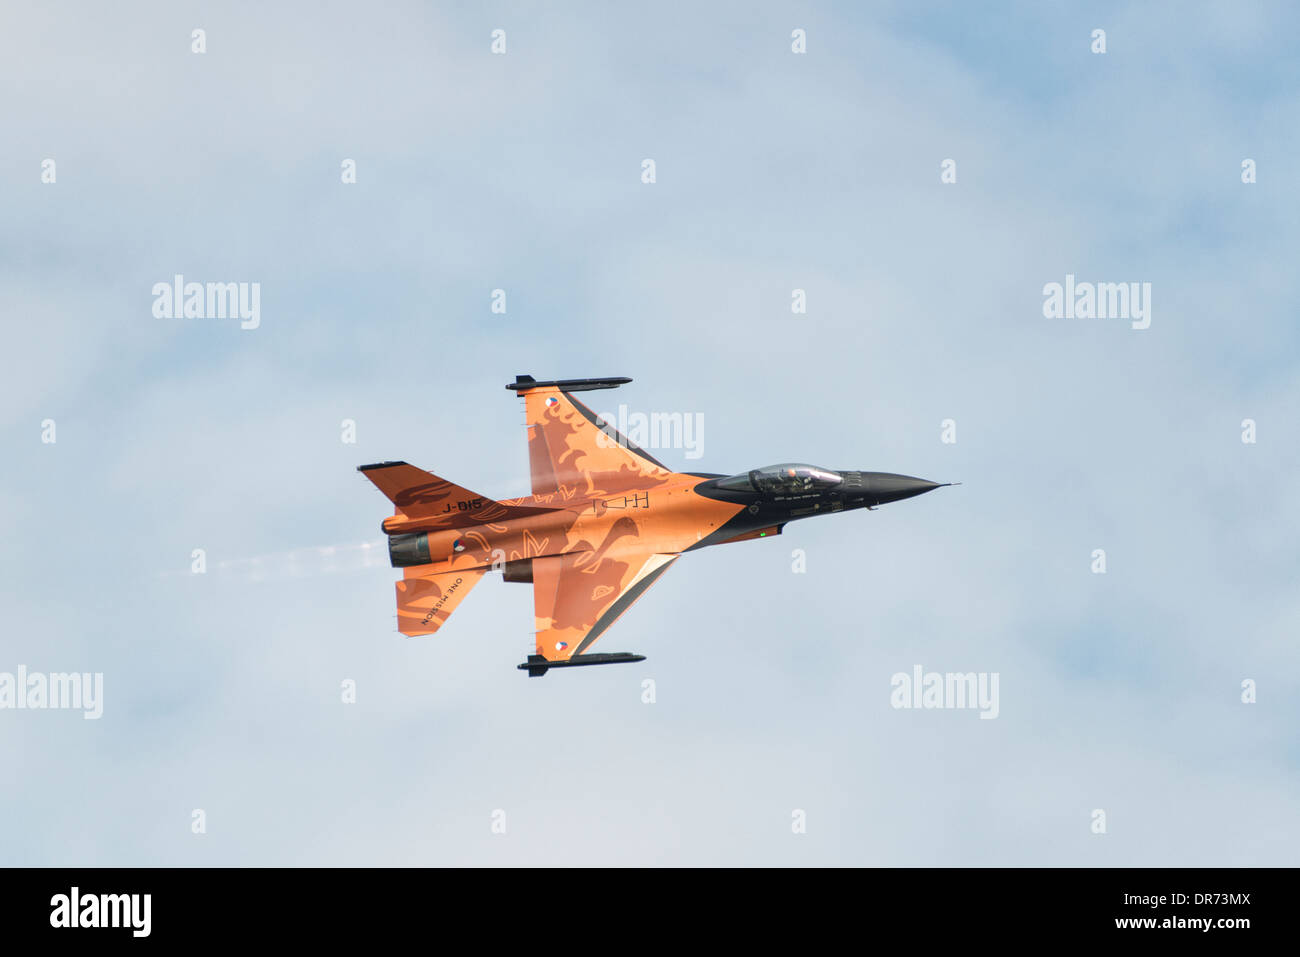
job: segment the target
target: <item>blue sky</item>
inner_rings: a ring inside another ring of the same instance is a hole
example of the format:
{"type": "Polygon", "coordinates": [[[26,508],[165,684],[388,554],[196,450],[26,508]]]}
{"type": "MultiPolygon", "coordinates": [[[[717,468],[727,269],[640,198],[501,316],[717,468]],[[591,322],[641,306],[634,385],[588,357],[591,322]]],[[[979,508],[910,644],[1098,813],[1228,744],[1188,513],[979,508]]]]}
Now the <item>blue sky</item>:
{"type": "Polygon", "coordinates": [[[122,12],[90,4],[6,10],[1,42],[0,246],[0,436],[8,463],[0,482],[1,670],[103,671],[104,717],[0,710],[0,758],[19,784],[0,794],[0,861],[12,864],[1295,864],[1297,860],[1298,449],[1296,108],[1295,12],[1284,5],[823,5],[394,5],[382,18],[352,5],[154,4],[122,12]],[[655,449],[669,466],[729,473],[781,460],[906,473],[965,484],[886,508],[793,525],[780,538],[691,553],[601,640],[649,656],[645,664],[526,678],[513,669],[531,646],[531,590],[487,578],[436,639],[411,642],[394,633],[392,568],[362,559],[387,505],[354,467],[399,458],[496,497],[528,491],[520,403],[501,387],[520,372],[540,377],[633,376],[600,407],[702,415],[703,458],[655,449]],[[1000,673],[1000,716],[891,709],[889,676],[914,667],[1000,673]],[[261,326],[153,318],[151,286],[178,273],[200,281],[261,282],[261,326]],[[1042,288],[1069,273],[1087,281],[1152,283],[1153,324],[1043,318],[1042,288]],[[791,289],[808,290],[808,315],[789,314],[791,289]],[[192,549],[207,550],[209,574],[189,575],[192,549]],[[1089,53],[1092,29],[1107,30],[1107,54],[1089,53]],[[790,53],[792,29],[807,30],[808,54],[790,53]],[[488,311],[493,288],[507,290],[507,314],[488,311]],[[357,160],[357,184],[340,183],[342,159],[357,160]],[[207,53],[189,52],[193,28],[207,30],[207,53]],[[495,28],[507,31],[507,55],[489,53],[495,28]],[[792,809],[807,811],[807,834],[791,834],[792,809]],[[957,183],[940,184],[943,159],[957,160],[957,183]],[[1258,183],[1241,183],[1242,159],[1258,162],[1258,183]],[[1258,703],[1239,702],[1246,678],[1258,681],[1258,703]],[[1257,421],[1258,442],[1241,443],[1242,419],[1257,421]],[[340,442],[341,420],[357,422],[357,443],[340,442]],[[1107,574],[1090,573],[1095,548],[1107,551],[1107,574]],[[1106,810],[1107,834],[1091,833],[1092,810],[1106,810]],[[43,159],[57,161],[57,183],[40,182],[43,159]],[[657,183],[639,181],[644,158],[656,160],[657,183]],[[356,681],[357,703],[340,703],[342,680],[356,681]]]}

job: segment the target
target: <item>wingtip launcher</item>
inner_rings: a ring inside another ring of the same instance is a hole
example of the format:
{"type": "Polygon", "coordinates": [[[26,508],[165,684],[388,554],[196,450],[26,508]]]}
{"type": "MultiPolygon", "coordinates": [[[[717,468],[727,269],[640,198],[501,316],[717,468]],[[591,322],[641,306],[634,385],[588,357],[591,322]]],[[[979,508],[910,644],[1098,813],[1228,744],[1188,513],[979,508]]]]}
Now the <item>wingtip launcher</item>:
{"type": "Polygon", "coordinates": [[[517,670],[527,670],[529,677],[544,676],[548,670],[558,668],[624,663],[633,663],[645,660],[645,656],[626,652],[615,653],[592,653],[574,656],[567,659],[550,660],[541,655],[528,655],[528,661],[517,666],[517,670]]]}
{"type": "Polygon", "coordinates": [[[505,388],[520,393],[539,388],[557,388],[564,392],[574,392],[616,388],[633,381],[630,377],[611,377],[587,379],[558,380],[538,381],[528,375],[517,375],[514,383],[507,384],[505,388]]]}

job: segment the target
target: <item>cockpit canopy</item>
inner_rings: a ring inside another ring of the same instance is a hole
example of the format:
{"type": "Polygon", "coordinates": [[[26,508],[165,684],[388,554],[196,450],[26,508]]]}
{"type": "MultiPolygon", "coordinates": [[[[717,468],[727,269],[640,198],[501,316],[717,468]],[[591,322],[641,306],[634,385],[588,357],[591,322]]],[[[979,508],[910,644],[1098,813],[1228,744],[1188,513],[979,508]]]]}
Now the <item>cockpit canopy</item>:
{"type": "Polygon", "coordinates": [[[778,493],[786,494],[804,492],[823,491],[834,487],[842,481],[842,477],[835,472],[806,464],[786,463],[759,469],[718,480],[717,484],[719,488],[737,491],[756,491],[769,494],[778,493]]]}

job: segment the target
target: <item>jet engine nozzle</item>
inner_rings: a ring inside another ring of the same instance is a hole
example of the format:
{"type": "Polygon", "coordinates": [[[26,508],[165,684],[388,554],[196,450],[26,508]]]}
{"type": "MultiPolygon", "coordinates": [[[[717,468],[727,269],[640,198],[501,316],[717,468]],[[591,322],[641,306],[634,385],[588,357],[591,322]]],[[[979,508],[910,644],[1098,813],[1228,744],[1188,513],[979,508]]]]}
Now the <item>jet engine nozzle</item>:
{"type": "Polygon", "coordinates": [[[414,533],[389,536],[389,553],[392,567],[405,567],[429,564],[431,561],[429,543],[429,537],[427,533],[414,533]]]}

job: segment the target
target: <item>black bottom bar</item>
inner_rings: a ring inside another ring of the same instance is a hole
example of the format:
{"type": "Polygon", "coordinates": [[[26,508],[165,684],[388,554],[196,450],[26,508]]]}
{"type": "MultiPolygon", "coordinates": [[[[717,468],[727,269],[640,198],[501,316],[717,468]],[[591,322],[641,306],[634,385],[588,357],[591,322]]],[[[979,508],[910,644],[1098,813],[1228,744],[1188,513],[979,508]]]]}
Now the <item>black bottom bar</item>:
{"type": "MultiPolygon", "coordinates": [[[[507,844],[515,837],[486,836],[487,826],[477,857],[464,857],[455,881],[410,865],[401,849],[379,844],[325,848],[324,856],[352,857],[355,853],[400,866],[352,869],[331,867],[53,868],[0,869],[0,920],[7,954],[38,954],[135,947],[138,939],[151,939],[171,954],[188,944],[217,943],[244,954],[252,942],[284,943],[297,952],[338,953],[340,941],[359,952],[374,952],[376,944],[398,943],[428,926],[428,898],[436,888],[439,908],[471,927],[501,925],[500,938],[533,932],[522,923],[503,920],[501,900],[525,899],[536,890],[536,864],[567,866],[584,858],[604,861],[606,869],[585,868],[590,880],[628,900],[661,889],[663,861],[641,845],[610,843],[596,855],[555,842],[539,856],[507,844]],[[117,903],[105,908],[102,895],[114,895],[117,903]],[[100,898],[89,914],[86,901],[100,898]]],[[[1199,868],[1173,869],[996,868],[940,869],[857,867],[840,862],[828,886],[825,912],[818,916],[818,933],[911,933],[928,944],[924,952],[940,952],[934,944],[952,944],[956,953],[974,952],[972,940],[1034,944],[1058,941],[1102,943],[1110,955],[1116,939],[1132,938],[1125,950],[1184,952],[1193,940],[1208,940],[1217,953],[1264,953],[1263,944],[1294,939],[1296,869],[1199,868]]],[[[779,891],[783,899],[806,891],[810,871],[759,866],[773,844],[756,831],[725,852],[743,866],[716,877],[706,871],[729,862],[710,849],[684,845],[671,850],[682,869],[677,884],[697,890],[656,918],[656,927],[685,935],[716,914],[707,890],[723,879],[746,900],[779,891]]],[[[611,935],[626,933],[627,917],[615,908],[593,908],[583,925],[611,935]]],[[[770,922],[737,919],[727,933],[754,951],[771,930],[770,922]]],[[[283,855],[283,849],[232,850],[229,857],[283,855]]],[[[447,865],[435,847],[419,851],[425,865],[447,865]]],[[[340,821],[338,836],[347,836],[349,821],[340,821]]]]}

